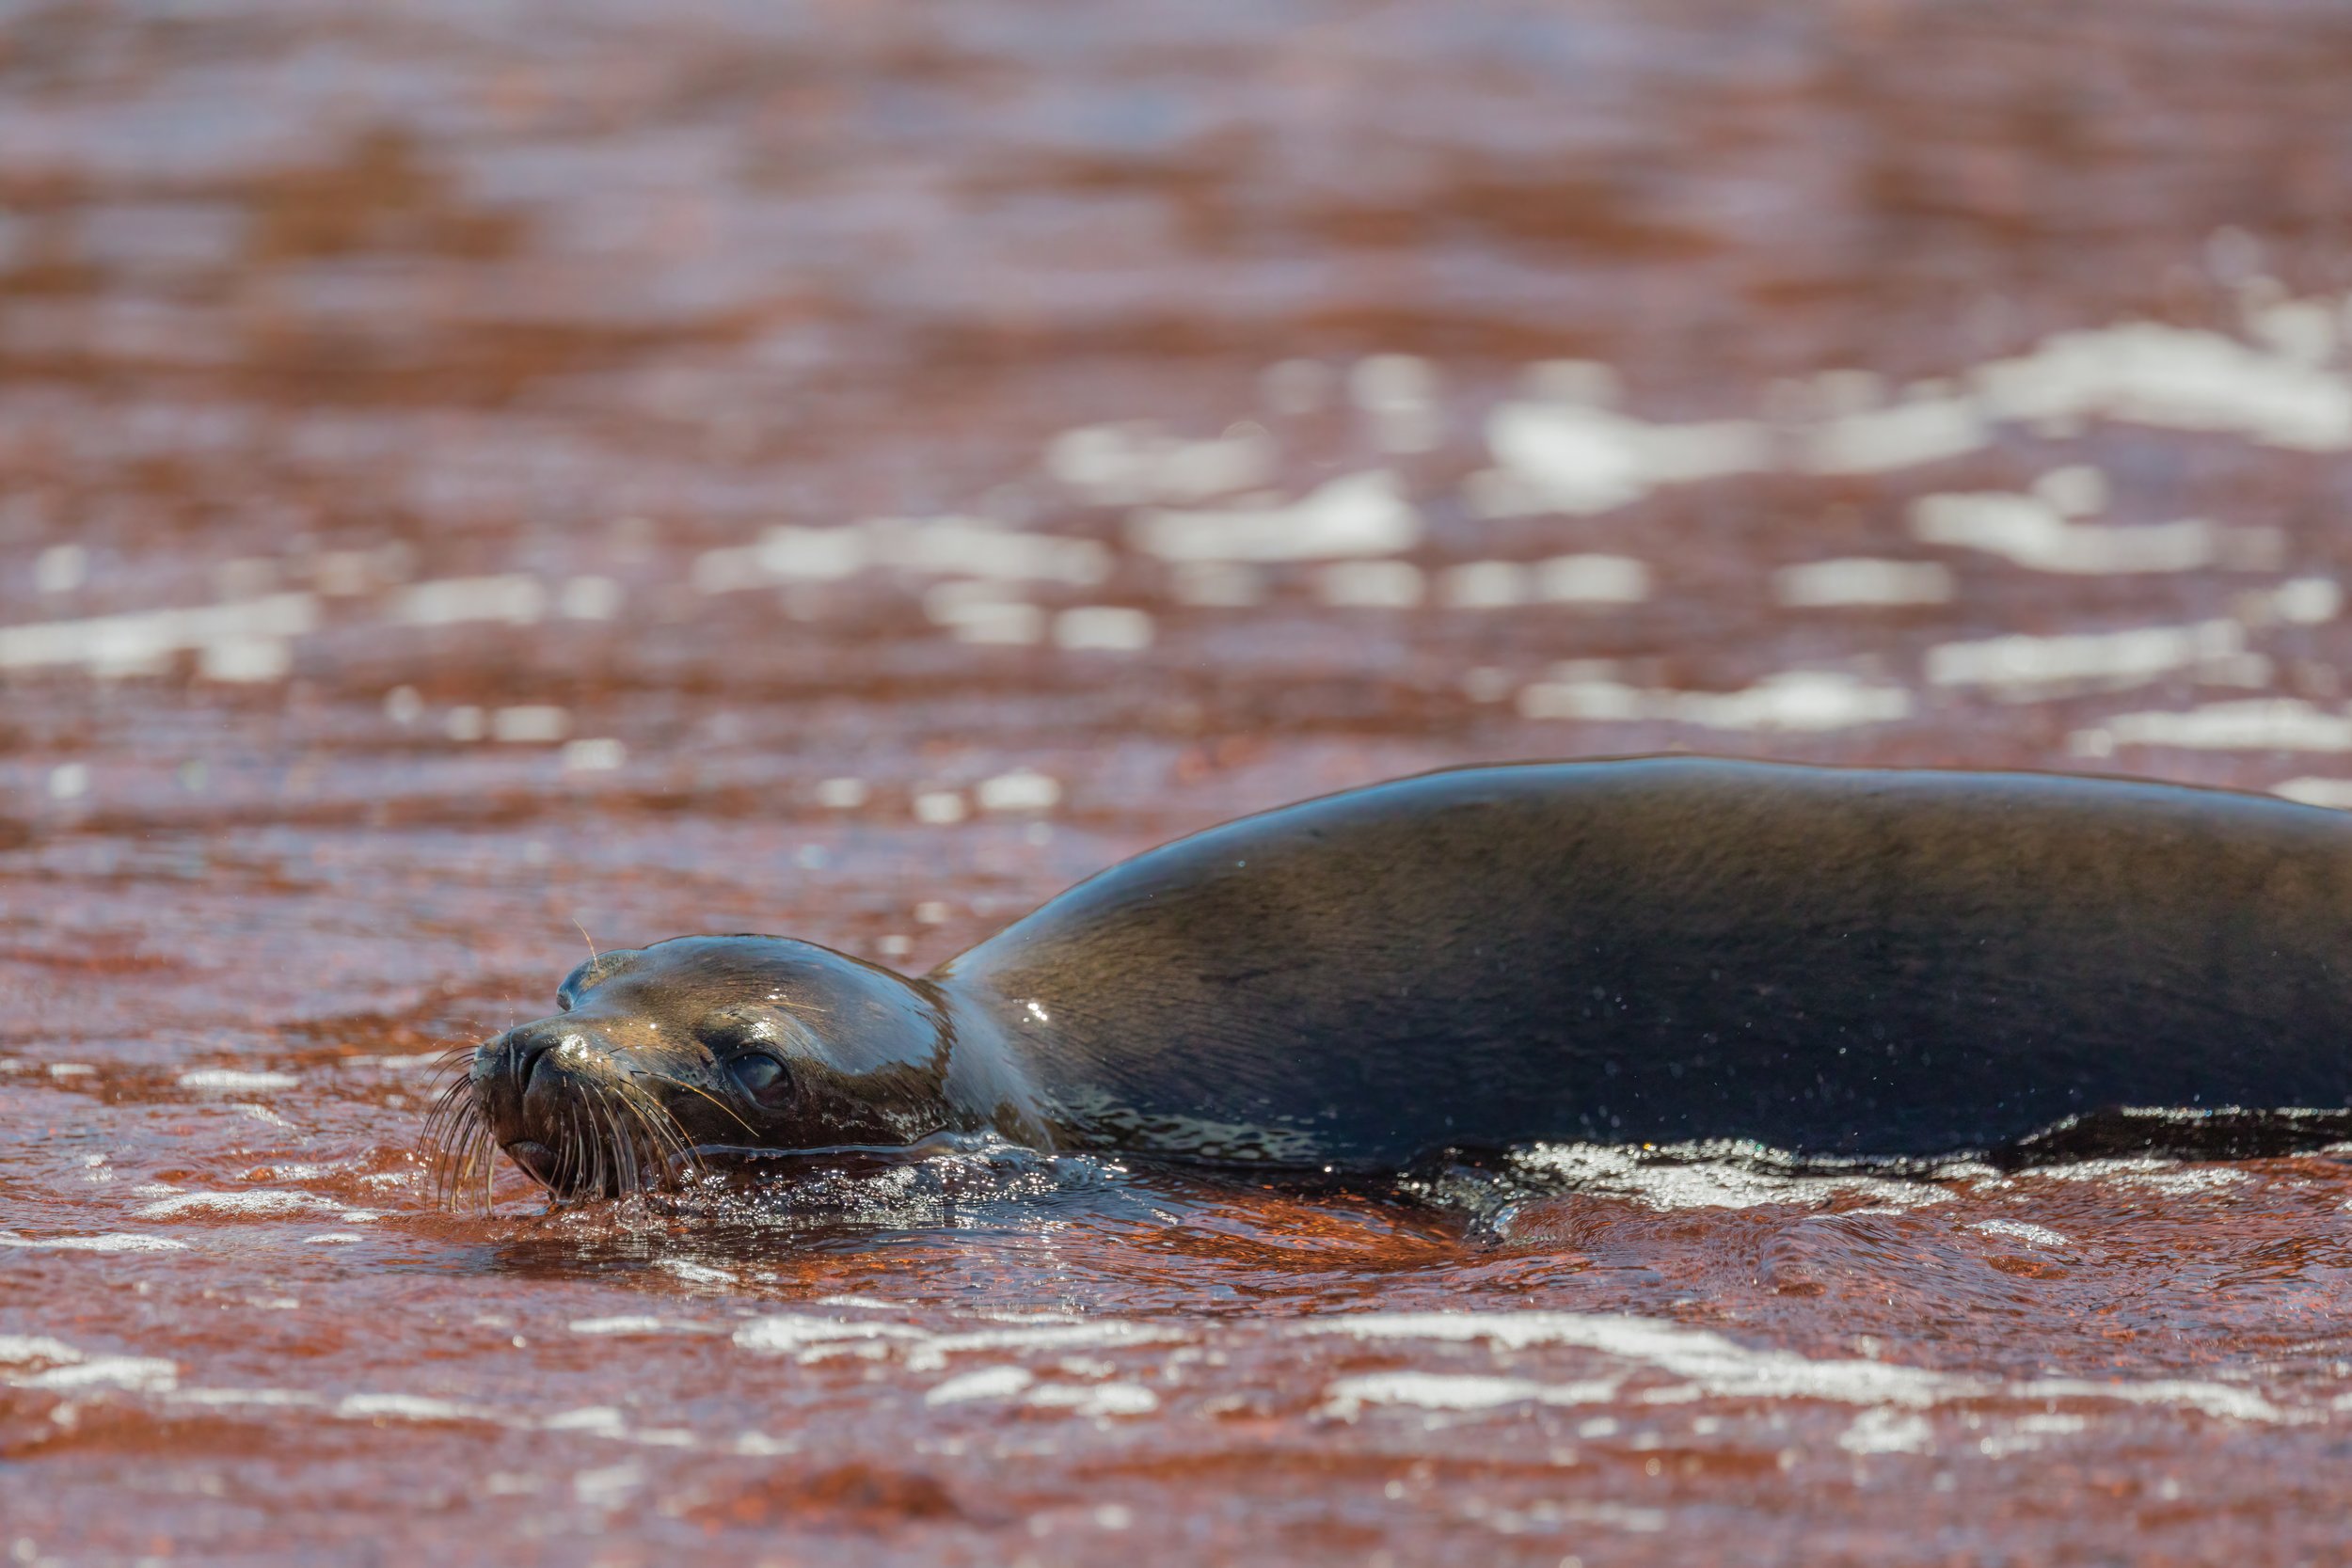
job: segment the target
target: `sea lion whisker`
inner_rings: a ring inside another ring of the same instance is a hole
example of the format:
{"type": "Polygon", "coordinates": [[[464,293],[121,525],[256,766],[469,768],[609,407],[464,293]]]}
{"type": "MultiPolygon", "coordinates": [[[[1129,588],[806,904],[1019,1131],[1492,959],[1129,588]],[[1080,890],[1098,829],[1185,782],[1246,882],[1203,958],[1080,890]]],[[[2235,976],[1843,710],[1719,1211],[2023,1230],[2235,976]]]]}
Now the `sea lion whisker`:
{"type": "Polygon", "coordinates": [[[621,1182],[624,1164],[624,1151],[602,1091],[590,1101],[592,1118],[597,1129],[599,1163],[596,1196],[603,1197],[617,1196],[621,1182]]]}
{"type": "Polygon", "coordinates": [[[643,1186],[649,1189],[659,1185],[660,1179],[666,1169],[667,1162],[664,1146],[657,1130],[639,1105],[624,1096],[620,1101],[621,1108],[631,1123],[643,1135],[645,1141],[644,1163],[647,1168],[646,1173],[641,1178],[643,1186]]]}
{"type": "Polygon", "coordinates": [[[469,1101],[445,1118],[432,1152],[430,1199],[437,1208],[455,1211],[472,1174],[476,1144],[487,1133],[478,1108],[469,1101]]]}
{"type": "Polygon", "coordinates": [[[604,1127],[611,1152],[612,1196],[619,1196],[634,1189],[634,1148],[619,1121],[609,1085],[598,1085],[595,1098],[596,1114],[604,1127]]]}
{"type": "Polygon", "coordinates": [[[436,1129],[452,1116],[460,1104],[472,1105],[471,1097],[464,1092],[469,1086],[461,1081],[445,1085],[437,1091],[427,1114],[421,1137],[428,1140],[436,1135],[436,1129]]]}
{"type": "Polygon", "coordinates": [[[633,1082],[626,1085],[626,1096],[653,1136],[665,1167],[682,1161],[688,1170],[699,1173],[703,1164],[675,1115],[658,1100],[633,1082]]]}
{"type": "Polygon", "coordinates": [[[604,1184],[606,1148],[604,1139],[596,1119],[593,1101],[583,1100],[578,1110],[582,1128],[583,1177],[575,1196],[581,1201],[601,1194],[604,1184]]]}
{"type": "Polygon", "coordinates": [[[595,1195],[600,1197],[616,1196],[626,1164],[626,1149],[621,1148],[621,1136],[612,1123],[612,1108],[605,1105],[602,1085],[588,1101],[588,1117],[595,1125],[595,1146],[597,1149],[597,1180],[595,1184],[595,1195]]]}
{"type": "Polygon", "coordinates": [[[645,1137],[648,1160],[657,1176],[665,1175],[675,1157],[674,1149],[678,1140],[674,1119],[668,1112],[635,1085],[625,1080],[614,1085],[617,1103],[645,1137]]]}
{"type": "Polygon", "coordinates": [[[580,1176],[572,1195],[574,1201],[583,1203],[600,1194],[603,1185],[605,1145],[591,1104],[583,1101],[577,1110],[581,1163],[580,1176]]]}
{"type": "Polygon", "coordinates": [[[462,1053],[447,1050],[425,1069],[425,1085],[431,1094],[449,1093],[449,1088],[464,1082],[472,1074],[472,1049],[469,1046],[462,1053]]]}
{"type": "Polygon", "coordinates": [[[670,1163],[669,1143],[659,1121],[647,1113],[641,1094],[624,1093],[620,1101],[644,1135],[648,1168],[648,1185],[658,1186],[667,1176],[670,1163]]]}
{"type": "Polygon", "coordinates": [[[495,1132],[485,1115],[477,1115],[466,1152],[466,1172],[475,1178],[468,1186],[474,1188],[481,1210],[485,1213],[493,1207],[498,1148],[495,1132]]]}
{"type": "Polygon", "coordinates": [[[646,1131],[664,1172],[682,1160],[688,1172],[700,1173],[701,1163],[674,1114],[655,1098],[632,1082],[623,1085],[623,1099],[646,1131]]]}
{"type": "Polygon", "coordinates": [[[627,1150],[628,1180],[631,1191],[644,1191],[654,1185],[647,1178],[646,1169],[651,1158],[651,1151],[643,1146],[641,1119],[623,1097],[613,1094],[611,1100],[612,1114],[620,1132],[627,1150]]]}
{"type": "Polygon", "coordinates": [[[456,1164],[458,1154],[466,1146],[471,1129],[481,1117],[480,1107],[460,1084],[452,1085],[438,1096],[429,1111],[418,1145],[426,1153],[433,1173],[432,1200],[438,1206],[451,1207],[455,1184],[462,1180],[466,1166],[456,1164]]]}
{"type": "Polygon", "coordinates": [[[438,1125],[429,1122],[421,1143],[429,1162],[432,1178],[431,1196],[437,1206],[447,1206],[449,1193],[457,1177],[454,1163],[466,1124],[463,1110],[440,1117],[438,1125]]]}
{"type": "Polygon", "coordinates": [[[646,1069],[638,1069],[640,1075],[686,1091],[700,1097],[718,1108],[755,1138],[759,1135],[757,1131],[737,1112],[716,1097],[688,1082],[646,1069]]]}
{"type": "Polygon", "coordinates": [[[577,1184],[584,1158],[576,1107],[566,1107],[562,1125],[562,1143],[551,1160],[547,1185],[550,1199],[560,1206],[567,1195],[577,1184]]]}

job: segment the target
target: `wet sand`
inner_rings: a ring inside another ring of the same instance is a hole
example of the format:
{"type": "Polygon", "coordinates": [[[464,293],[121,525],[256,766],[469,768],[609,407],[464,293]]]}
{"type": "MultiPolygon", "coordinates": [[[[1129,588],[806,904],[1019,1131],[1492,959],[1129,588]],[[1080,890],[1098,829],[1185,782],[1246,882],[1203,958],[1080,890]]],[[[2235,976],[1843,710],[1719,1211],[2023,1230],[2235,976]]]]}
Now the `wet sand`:
{"type": "Polygon", "coordinates": [[[2352,22],[2316,4],[1958,5],[1147,8],[419,4],[353,13],[303,5],[0,8],[0,1546],[17,1561],[895,1561],[1695,1562],[2324,1560],[2341,1540],[2352,1369],[2350,1172],[2336,1159],[1802,1182],[1571,1148],[1540,1155],[1553,1196],[1309,1196],[985,1146],[911,1168],[794,1173],[666,1203],[549,1214],[512,1178],[488,1216],[434,1212],[414,1141],[437,1052],[539,1013],[580,956],[686,931],[778,930],[919,971],[1121,855],[1251,808],[1463,761],[1650,752],[2112,771],[2352,802],[2344,512],[2352,494],[2352,22]]]}

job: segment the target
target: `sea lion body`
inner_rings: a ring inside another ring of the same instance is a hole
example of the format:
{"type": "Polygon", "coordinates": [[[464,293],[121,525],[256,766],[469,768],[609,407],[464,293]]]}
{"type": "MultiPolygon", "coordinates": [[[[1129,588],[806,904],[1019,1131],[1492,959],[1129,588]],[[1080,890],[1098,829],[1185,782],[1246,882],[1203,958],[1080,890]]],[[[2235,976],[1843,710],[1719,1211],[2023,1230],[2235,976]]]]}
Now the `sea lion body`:
{"type": "MultiPolygon", "coordinates": [[[[802,1148],[980,1126],[1058,1146],[1263,1167],[1391,1172],[1441,1149],[1564,1140],[1670,1144],[1736,1138],[1801,1157],[1906,1159],[2198,1142],[2226,1154],[2345,1135],[2352,1087],[2352,817],[2262,796],[2071,776],[1845,769],[1662,758],[1454,769],[1328,797],[1230,823],[1143,854],[1082,883],[918,981],[777,939],[691,939],[617,957],[567,1013],[484,1046],[476,1080],[512,1079],[548,1027],[591,1028],[592,1046],[667,1060],[710,1099],[732,1088],[727,1045],[696,1044],[688,1014],[744,1006],[745,986],[766,975],[800,1008],[767,1047],[804,1089],[774,1126],[733,1109],[762,1147],[802,1148]],[[2122,1117],[2126,1106],[2207,1112],[2162,1122],[2122,1117]],[[656,996],[679,1022],[644,1035],[656,996]]],[[[692,1136],[726,1143],[704,1109],[671,1103],[692,1136]]]]}

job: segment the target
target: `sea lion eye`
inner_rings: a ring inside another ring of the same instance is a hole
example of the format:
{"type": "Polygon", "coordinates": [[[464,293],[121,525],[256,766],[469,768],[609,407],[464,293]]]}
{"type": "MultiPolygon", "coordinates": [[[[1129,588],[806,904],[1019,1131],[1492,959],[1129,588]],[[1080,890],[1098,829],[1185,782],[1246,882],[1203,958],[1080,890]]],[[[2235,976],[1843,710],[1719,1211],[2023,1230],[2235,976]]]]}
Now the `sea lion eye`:
{"type": "Polygon", "coordinates": [[[730,1071],[748,1096],[764,1108],[780,1109],[788,1104],[792,1097],[792,1080],[784,1063],[773,1055],[760,1053],[742,1056],[730,1064],[730,1071]]]}

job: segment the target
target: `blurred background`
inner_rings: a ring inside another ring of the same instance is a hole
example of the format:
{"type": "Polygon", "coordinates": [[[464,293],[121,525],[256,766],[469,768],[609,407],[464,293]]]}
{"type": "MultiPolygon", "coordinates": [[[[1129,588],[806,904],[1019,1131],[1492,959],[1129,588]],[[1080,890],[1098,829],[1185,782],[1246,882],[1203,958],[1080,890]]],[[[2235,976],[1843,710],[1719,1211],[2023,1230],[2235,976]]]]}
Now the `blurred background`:
{"type": "MultiPolygon", "coordinates": [[[[642,816],[905,841],[962,942],[962,830],[1000,810],[1150,834],[1369,778],[1470,759],[1692,750],[1877,762],[2113,768],[2265,787],[2328,773],[2352,737],[2335,672],[2352,386],[2343,236],[2352,206],[2352,21],[2328,6],[2024,7],[1858,0],[1764,12],[1735,5],[1073,7],[975,5],[11,5],[0,43],[0,675],[8,697],[0,803],[20,844],[278,822],[363,844],[432,830],[545,843],[642,816]]],[[[942,957],[905,898],[866,909],[850,888],[816,935],[942,957]]],[[[631,917],[572,888],[551,927],[631,917]]]]}
{"type": "MultiPolygon", "coordinates": [[[[2343,578],[2352,566],[2352,13],[2331,0],[1915,0],[1066,4],[1046,0],[0,0],[0,1066],[14,1121],[50,1135],[4,1160],[8,1232],[88,1226],[94,1203],[262,1182],[232,1255],[29,1262],[0,1293],[28,1334],[80,1321],[120,1349],[236,1370],[235,1345],[305,1343],[248,1314],[209,1350],[135,1303],[82,1313],[89,1268],[128,1269],[193,1312],[350,1206],[407,1201],[420,1053],[532,1016],[582,952],[695,930],[781,930],[919,971],[1121,855],[1238,813],[1406,772],[1473,761],[1687,750],[1804,760],[2121,771],[2352,802],[2343,578]]],[[[581,1277],[490,1232],[426,1229],[351,1252],[390,1271],[309,1289],[461,1325],[501,1269],[581,1277]]],[[[437,1399],[501,1386],[549,1406],[510,1299],[458,1383],[435,1384],[441,1344],[374,1349],[437,1399]]],[[[511,1514],[590,1528],[645,1481],[608,1452],[512,1490],[511,1514]]],[[[1086,1287],[1039,1262],[940,1284],[1070,1304],[1192,1302],[1181,1287],[1106,1278],[1086,1287]]],[[[135,1424],[67,1460],[85,1493],[18,1494],[12,1518],[88,1519],[151,1432],[135,1424]]],[[[267,1548],[271,1515],[182,1500],[156,1528],[267,1548]]],[[[882,1471],[808,1506],[927,1518],[934,1495],[882,1471]]],[[[1804,1560],[1771,1490],[1797,1449],[1759,1436],[1756,1530],[1804,1560]]],[[[928,1427],[918,1378],[863,1432],[884,1456],[928,1427]]],[[[491,1460],[415,1441],[411,1497],[491,1460]]],[[[1892,1472],[1848,1505],[1899,1531],[1918,1481],[1892,1472]]],[[[1298,1541],[1335,1560],[1412,1537],[1375,1522],[1298,1541]]],[[[2279,1455],[2246,1449],[2241,1483],[2260,1498],[2279,1455]]]]}
{"type": "Polygon", "coordinates": [[[2352,415],[2344,229],[2352,211],[2352,22],[2330,6],[1719,5],[1242,6],[417,4],[350,9],[287,4],[10,4],[0,38],[0,805],[20,855],[285,828],[315,855],[487,876],[532,937],[752,921],[921,964],[1126,846],[1307,793],[1470,759],[1695,750],[1852,762],[2092,768],[2272,788],[2344,770],[2339,589],[2352,415]],[[623,895],[624,870],[716,878],[702,899],[623,895]],[[582,868],[652,818],[651,864],[582,868]]]}

